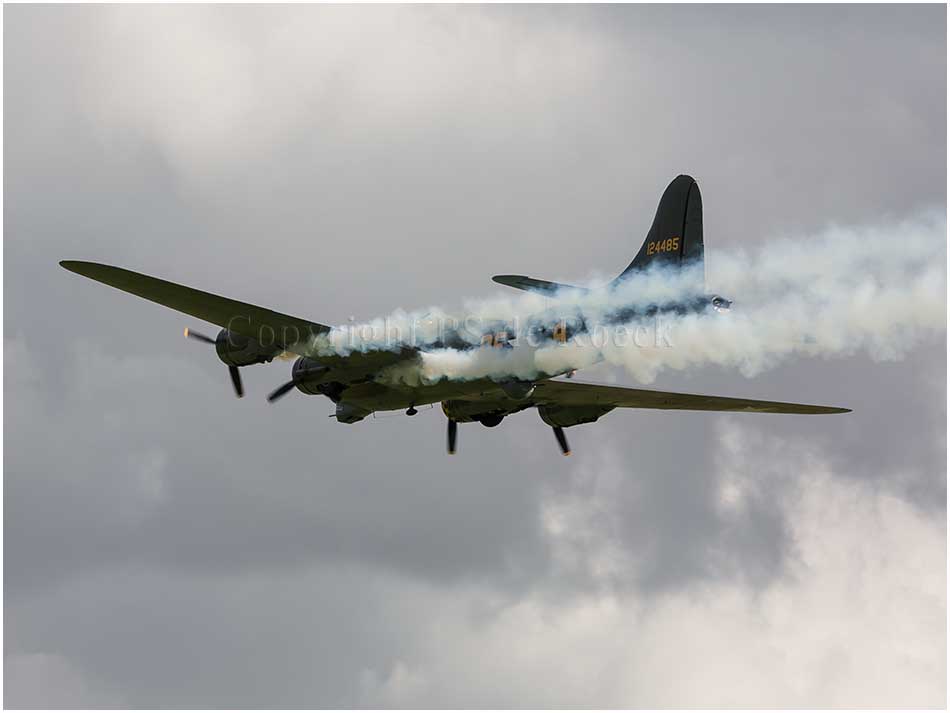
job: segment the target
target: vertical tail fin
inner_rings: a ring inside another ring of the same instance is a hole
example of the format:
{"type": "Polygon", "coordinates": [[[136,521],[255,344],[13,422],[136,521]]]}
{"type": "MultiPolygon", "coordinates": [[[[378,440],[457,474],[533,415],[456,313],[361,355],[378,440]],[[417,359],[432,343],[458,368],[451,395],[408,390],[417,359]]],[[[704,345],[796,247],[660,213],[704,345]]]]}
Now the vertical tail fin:
{"type": "MultiPolygon", "coordinates": [[[[679,175],[669,185],[661,197],[653,223],[636,257],[613,283],[617,284],[624,281],[641,271],[659,266],[668,266],[675,269],[689,267],[695,269],[704,284],[703,260],[704,256],[701,196],[697,182],[689,175],[679,175]]],[[[704,291],[705,284],[698,286],[704,291]]]]}
{"type": "MultiPolygon", "coordinates": [[[[663,267],[679,270],[690,268],[690,273],[685,278],[691,281],[695,273],[695,290],[699,295],[705,292],[702,204],[698,183],[689,175],[679,175],[670,183],[661,197],[653,223],[637,255],[629,265],[608,287],[616,287],[637,274],[650,268],[663,267]]],[[[497,275],[492,278],[495,282],[518,289],[545,294],[553,294],[564,288],[583,293],[585,289],[519,275],[497,275]]]]}

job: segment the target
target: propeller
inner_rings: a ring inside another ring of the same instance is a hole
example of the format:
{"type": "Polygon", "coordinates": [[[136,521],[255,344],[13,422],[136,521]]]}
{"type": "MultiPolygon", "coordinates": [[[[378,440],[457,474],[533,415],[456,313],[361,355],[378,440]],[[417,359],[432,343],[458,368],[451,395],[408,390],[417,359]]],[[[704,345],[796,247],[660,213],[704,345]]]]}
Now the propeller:
{"type": "MultiPolygon", "coordinates": [[[[242,381],[240,373],[236,366],[229,366],[228,369],[235,393],[238,398],[243,397],[244,393],[242,381]]],[[[217,343],[215,339],[201,333],[185,328],[184,331],[184,336],[207,344],[216,345],[217,343]]]]}
{"type": "Polygon", "coordinates": [[[244,394],[242,379],[238,367],[230,366],[228,368],[234,390],[237,397],[242,398],[244,394]]]}
{"type": "Polygon", "coordinates": [[[572,454],[562,427],[556,426],[553,427],[553,431],[563,455],[568,456],[572,454]]]}
{"type": "Polygon", "coordinates": [[[327,371],[327,367],[322,366],[306,369],[302,369],[294,373],[292,379],[280,386],[268,395],[267,400],[270,403],[274,403],[292,390],[299,384],[314,376],[327,371]]]}
{"type": "Polygon", "coordinates": [[[184,328],[184,335],[186,338],[190,338],[206,343],[214,345],[216,344],[216,340],[203,334],[193,331],[188,328],[184,328]]]}
{"type": "Polygon", "coordinates": [[[282,385],[272,392],[267,398],[267,402],[273,403],[282,397],[297,385],[297,381],[293,379],[282,385]]]}
{"type": "Polygon", "coordinates": [[[456,453],[457,431],[458,422],[450,418],[447,423],[447,451],[450,456],[456,453]]]}

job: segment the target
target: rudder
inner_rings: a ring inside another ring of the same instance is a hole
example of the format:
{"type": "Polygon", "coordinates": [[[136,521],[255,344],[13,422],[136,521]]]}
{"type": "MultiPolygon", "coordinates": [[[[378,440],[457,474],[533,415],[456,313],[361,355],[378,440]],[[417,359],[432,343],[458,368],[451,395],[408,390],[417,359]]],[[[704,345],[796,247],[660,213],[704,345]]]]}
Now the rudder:
{"type": "Polygon", "coordinates": [[[704,284],[703,260],[704,256],[701,195],[696,181],[689,175],[679,175],[669,185],[661,197],[653,223],[636,257],[614,282],[615,284],[626,280],[642,270],[664,266],[679,269],[688,267],[698,269],[698,273],[704,284]]]}

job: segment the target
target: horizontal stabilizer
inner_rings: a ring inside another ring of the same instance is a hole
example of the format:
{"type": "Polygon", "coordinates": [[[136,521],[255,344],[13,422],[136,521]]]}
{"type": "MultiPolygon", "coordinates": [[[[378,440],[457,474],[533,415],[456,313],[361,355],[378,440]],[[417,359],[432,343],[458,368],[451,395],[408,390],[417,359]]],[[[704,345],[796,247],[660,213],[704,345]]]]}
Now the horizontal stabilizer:
{"type": "Polygon", "coordinates": [[[580,292],[588,292],[588,289],[529,277],[520,275],[497,275],[492,277],[492,280],[500,284],[526,291],[539,293],[548,295],[552,295],[561,290],[570,290],[580,292]]]}

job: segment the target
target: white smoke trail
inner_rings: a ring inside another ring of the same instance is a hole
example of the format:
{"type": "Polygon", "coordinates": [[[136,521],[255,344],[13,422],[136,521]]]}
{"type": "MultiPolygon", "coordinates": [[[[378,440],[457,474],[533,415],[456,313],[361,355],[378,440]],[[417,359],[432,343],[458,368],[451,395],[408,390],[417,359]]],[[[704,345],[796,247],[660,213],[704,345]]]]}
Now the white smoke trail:
{"type": "Polygon", "coordinates": [[[653,270],[628,282],[616,290],[562,291],[549,297],[526,292],[467,302],[459,316],[437,308],[411,313],[401,311],[368,323],[337,328],[324,338],[321,348],[326,354],[423,346],[420,362],[394,369],[389,378],[412,384],[449,379],[529,379],[590,366],[600,361],[624,367],[638,382],[649,383],[664,369],[682,370],[711,364],[735,368],[750,377],[796,355],[833,357],[865,352],[875,359],[898,359],[921,340],[946,331],[946,217],[933,212],[917,218],[876,227],[831,228],[814,237],[766,241],[754,251],[707,251],[707,294],[721,294],[735,303],[727,314],[713,311],[610,323],[610,315],[622,306],[680,301],[696,295],[697,273],[653,270]],[[520,330],[513,348],[423,348],[449,333],[475,346],[486,332],[520,329],[534,321],[553,324],[562,318],[572,325],[582,320],[590,329],[562,344],[547,339],[533,344],[520,330]]]}
{"type": "Polygon", "coordinates": [[[602,352],[608,362],[624,366],[641,381],[650,382],[662,369],[682,369],[709,364],[738,368],[746,377],[755,375],[794,355],[833,357],[865,352],[874,360],[898,360],[923,339],[947,331],[946,280],[946,220],[944,215],[932,214],[883,227],[829,229],[819,237],[806,240],[784,239],[763,244],[755,253],[715,253],[709,261],[709,284],[737,303],[726,315],[691,315],[677,319],[672,327],[673,348],[633,350],[636,354],[609,346],[602,352]]]}

